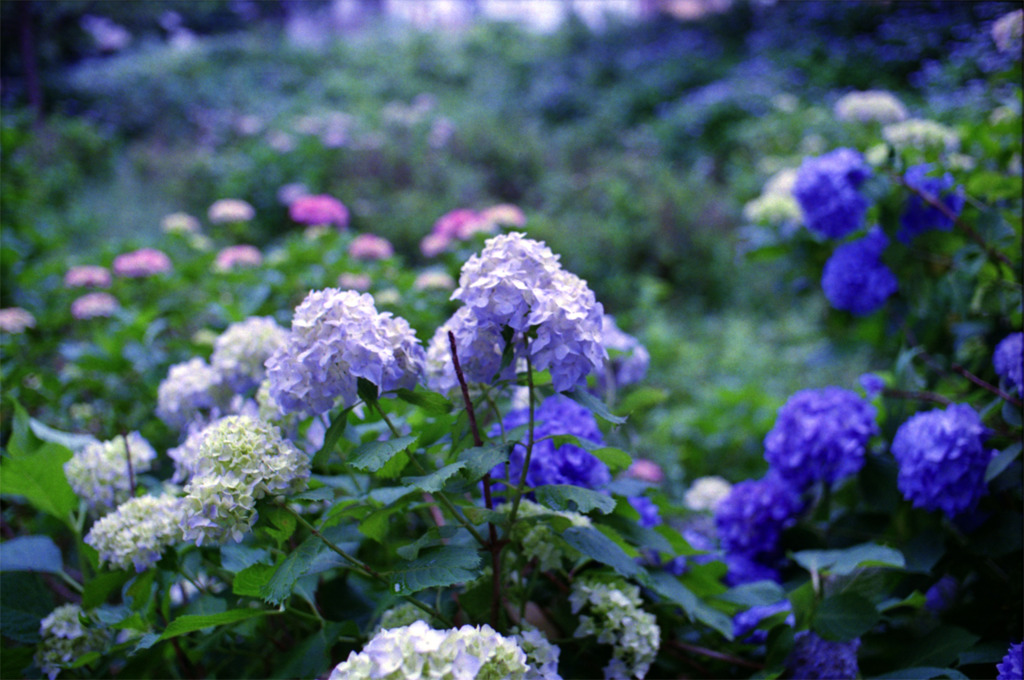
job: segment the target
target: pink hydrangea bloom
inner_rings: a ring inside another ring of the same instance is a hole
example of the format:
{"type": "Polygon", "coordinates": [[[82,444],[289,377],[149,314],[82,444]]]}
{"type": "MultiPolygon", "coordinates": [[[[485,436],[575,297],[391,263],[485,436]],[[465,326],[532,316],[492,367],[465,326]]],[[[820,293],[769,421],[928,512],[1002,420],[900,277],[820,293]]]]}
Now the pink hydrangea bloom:
{"type": "Polygon", "coordinates": [[[247,222],[255,218],[255,210],[252,205],[245,201],[240,199],[221,199],[214,202],[210,207],[208,211],[208,217],[211,222],[216,223],[247,222]]]}
{"type": "Polygon", "coordinates": [[[480,213],[469,209],[456,209],[441,216],[434,224],[432,232],[448,238],[466,239],[474,233],[493,231],[494,225],[484,220],[480,213]]]}
{"type": "Polygon", "coordinates": [[[112,269],[116,275],[135,278],[148,276],[169,271],[173,268],[170,259],[164,252],[151,248],[146,248],[119,255],[113,261],[112,269]]]}
{"type": "Polygon", "coordinates": [[[293,200],[289,206],[289,214],[292,220],[299,223],[309,225],[325,225],[332,224],[341,229],[347,228],[349,217],[349,212],[345,205],[338,200],[328,195],[304,195],[293,200]]]}
{"type": "Polygon", "coordinates": [[[645,459],[635,459],[627,471],[627,475],[640,480],[657,484],[664,480],[664,473],[661,467],[656,462],[645,459]]]}
{"type": "Polygon", "coordinates": [[[111,294],[103,292],[94,292],[83,295],[72,302],[71,307],[71,313],[74,318],[81,320],[99,317],[110,317],[120,306],[118,302],[111,294]]]}
{"type": "Polygon", "coordinates": [[[387,239],[373,234],[365,233],[357,235],[348,248],[348,252],[351,257],[361,260],[376,260],[389,258],[394,254],[394,250],[391,244],[387,239]]]}
{"type": "Polygon", "coordinates": [[[33,315],[25,309],[18,307],[0,309],[0,330],[12,334],[19,334],[24,332],[28,328],[34,328],[36,325],[36,321],[33,315]]]}
{"type": "Polygon", "coordinates": [[[65,286],[70,288],[83,287],[96,287],[103,288],[108,287],[111,283],[111,275],[108,269],[104,267],[95,265],[82,265],[72,267],[67,271],[64,280],[65,286]]]}
{"type": "Polygon", "coordinates": [[[517,206],[512,204],[498,204],[485,209],[480,214],[481,218],[486,222],[490,224],[511,226],[514,227],[523,227],[526,223],[526,217],[522,210],[517,206]]]}
{"type": "Polygon", "coordinates": [[[431,233],[422,239],[420,245],[420,249],[424,256],[429,257],[434,257],[445,251],[448,247],[452,239],[446,236],[439,234],[431,233]]]}
{"type": "Polygon", "coordinates": [[[445,271],[437,270],[427,270],[420,273],[416,278],[412,287],[416,290],[438,289],[445,290],[453,290],[455,287],[455,282],[452,276],[445,271]]]}
{"type": "Polygon", "coordinates": [[[217,254],[214,266],[215,270],[224,272],[230,271],[238,267],[258,267],[262,262],[262,256],[259,250],[255,246],[249,245],[236,245],[224,248],[217,254]]]}
{"type": "Polygon", "coordinates": [[[345,272],[338,276],[338,286],[343,289],[347,289],[361,291],[368,291],[371,285],[371,278],[366,274],[361,274],[357,273],[345,272]]]}

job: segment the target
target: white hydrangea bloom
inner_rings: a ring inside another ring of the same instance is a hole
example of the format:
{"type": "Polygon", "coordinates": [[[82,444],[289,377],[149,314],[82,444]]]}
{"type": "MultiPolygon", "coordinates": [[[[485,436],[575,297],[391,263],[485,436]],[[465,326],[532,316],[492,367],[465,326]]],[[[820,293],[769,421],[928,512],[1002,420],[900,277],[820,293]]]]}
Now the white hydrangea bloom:
{"type": "Polygon", "coordinates": [[[935,121],[922,119],[911,119],[885,126],[882,131],[883,138],[898,150],[913,148],[923,150],[934,149],[948,153],[959,149],[960,141],[958,134],[951,128],[935,121]]]}
{"type": "Polygon", "coordinates": [[[214,410],[226,396],[219,374],[202,359],[197,357],[188,361],[171,366],[167,376],[158,387],[157,416],[172,428],[182,428],[202,413],[214,410]]]}
{"type": "Polygon", "coordinates": [[[558,666],[560,655],[560,648],[549,641],[538,629],[531,627],[513,629],[513,637],[517,643],[526,655],[528,667],[524,680],[562,680],[558,672],[558,666]]]}
{"type": "Polygon", "coordinates": [[[171,494],[166,494],[159,496],[145,496],[131,499],[121,505],[113,512],[96,522],[84,540],[98,551],[101,563],[109,564],[112,568],[125,569],[134,566],[136,572],[141,572],[160,559],[161,554],[165,548],[180,540],[182,536],[181,523],[183,512],[183,499],[171,494]]]}
{"type": "Polygon", "coordinates": [[[876,122],[885,124],[899,122],[907,119],[908,113],[901,101],[890,92],[879,90],[870,90],[848,93],[838,100],[835,105],[835,114],[839,120],[863,123],[876,122]]]}
{"type": "Polygon", "coordinates": [[[211,366],[232,389],[239,391],[245,391],[257,385],[264,379],[266,372],[264,365],[271,354],[286,342],[288,332],[269,317],[252,317],[242,322],[231,324],[216,340],[210,362],[211,366]]]}
{"type": "Polygon", "coordinates": [[[40,622],[40,632],[41,640],[36,649],[34,662],[50,680],[54,680],[59,675],[60,670],[90,651],[103,651],[109,638],[105,631],[87,627],[81,623],[83,618],[90,619],[78,604],[66,604],[58,607],[40,622]]]}
{"type": "Polygon", "coordinates": [[[731,490],[732,486],[727,480],[718,476],[707,476],[696,479],[684,495],[684,504],[692,511],[713,511],[719,502],[728,495],[731,490]]]}
{"type": "Polygon", "coordinates": [[[660,630],[653,615],[643,610],[638,587],[616,578],[606,582],[594,577],[585,576],[573,582],[570,602],[573,614],[580,614],[578,627],[574,633],[575,637],[595,635],[599,643],[613,646],[613,658],[604,670],[605,679],[624,680],[631,678],[644,678],[656,656],[660,645],[660,630]]]}
{"type": "Polygon", "coordinates": [[[119,436],[109,441],[90,443],[77,452],[64,465],[65,474],[73,490],[95,511],[101,513],[109,511],[129,498],[131,485],[128,463],[128,454],[130,450],[132,471],[136,475],[148,471],[156,457],[156,453],[150,444],[136,431],[124,436],[119,436]]]}
{"type": "MultiPolygon", "coordinates": [[[[573,562],[580,557],[580,553],[559,537],[558,533],[550,525],[550,521],[517,522],[512,532],[512,539],[520,544],[524,556],[531,560],[536,559],[538,568],[542,571],[560,569],[564,560],[573,562]]],[[[588,527],[592,526],[591,520],[583,514],[567,511],[559,511],[550,509],[528,499],[523,498],[520,503],[518,517],[524,519],[555,516],[567,519],[573,526],[588,527]]],[[[504,503],[496,509],[505,513],[511,509],[511,503],[504,503]]]]}
{"type": "Polygon", "coordinates": [[[744,217],[751,222],[766,224],[801,223],[802,215],[798,202],[790,195],[776,192],[763,194],[745,204],[743,210],[744,217]]]}

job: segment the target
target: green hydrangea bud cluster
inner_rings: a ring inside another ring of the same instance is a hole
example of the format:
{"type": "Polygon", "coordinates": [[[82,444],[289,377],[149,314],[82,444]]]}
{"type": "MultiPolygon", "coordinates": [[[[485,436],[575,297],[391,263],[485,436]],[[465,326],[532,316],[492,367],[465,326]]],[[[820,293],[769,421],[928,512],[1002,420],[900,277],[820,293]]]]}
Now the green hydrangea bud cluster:
{"type": "Polygon", "coordinates": [[[305,488],[310,472],[310,459],[283,437],[279,429],[275,426],[250,416],[228,416],[214,423],[205,431],[194,462],[193,477],[185,489],[183,525],[183,539],[201,545],[205,542],[224,543],[229,539],[239,542],[256,520],[255,504],[260,498],[298,492],[305,488]]]}
{"type": "Polygon", "coordinates": [[[130,450],[132,472],[136,475],[149,470],[156,455],[151,445],[136,431],[124,436],[120,436],[108,441],[89,444],[77,452],[64,465],[65,474],[74,492],[84,500],[92,510],[100,514],[108,512],[129,498],[131,485],[128,456],[130,450]]]}
{"type": "Polygon", "coordinates": [[[131,564],[139,573],[159,560],[163,549],[182,539],[183,499],[170,493],[159,496],[145,496],[131,499],[121,505],[113,512],[96,522],[84,540],[99,552],[100,561],[118,569],[127,569],[131,564]]]}
{"type": "MultiPolygon", "coordinates": [[[[559,537],[559,533],[553,529],[548,521],[531,521],[516,524],[511,535],[512,540],[520,545],[522,554],[529,559],[536,559],[538,567],[543,571],[561,568],[563,560],[574,561],[580,557],[580,553],[559,537]]],[[[574,526],[591,527],[591,520],[584,515],[569,511],[558,511],[547,508],[524,498],[519,505],[519,517],[525,519],[552,515],[566,519],[574,526]]],[[[512,506],[507,503],[499,507],[499,511],[508,511],[512,506]]]]}
{"type": "Polygon", "coordinates": [[[558,666],[561,649],[553,644],[537,629],[531,626],[520,629],[513,629],[513,638],[524,652],[527,657],[528,668],[524,680],[561,680],[558,671],[558,666]]]}
{"type": "Polygon", "coordinates": [[[620,579],[609,580],[591,576],[585,576],[573,582],[570,602],[573,614],[581,614],[578,627],[574,633],[575,638],[596,634],[599,643],[613,645],[613,657],[604,670],[606,679],[644,678],[656,656],[660,645],[660,629],[653,615],[643,610],[638,587],[620,579]]]}
{"type": "Polygon", "coordinates": [[[50,680],[54,680],[62,668],[66,667],[88,652],[105,650],[109,636],[106,631],[89,627],[82,624],[82,619],[90,620],[79,604],[66,604],[56,608],[40,622],[40,634],[42,639],[36,650],[34,662],[50,680]]]}

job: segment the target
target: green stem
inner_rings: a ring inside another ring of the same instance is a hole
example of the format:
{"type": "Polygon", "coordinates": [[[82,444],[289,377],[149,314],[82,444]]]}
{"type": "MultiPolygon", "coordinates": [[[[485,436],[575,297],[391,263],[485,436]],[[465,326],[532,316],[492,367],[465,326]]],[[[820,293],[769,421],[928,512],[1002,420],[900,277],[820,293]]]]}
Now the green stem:
{"type": "Polygon", "coordinates": [[[535,431],[535,399],[532,372],[532,364],[528,349],[528,342],[524,337],[525,352],[527,367],[527,373],[529,408],[528,433],[527,446],[519,482],[516,488],[511,511],[508,520],[510,529],[514,525],[520,504],[526,484],[526,480],[533,452],[535,431]]]}
{"type": "Polygon", "coordinates": [[[58,577],[79,594],[84,594],[84,587],[73,578],[62,570],[60,571],[54,572],[58,577]]]}

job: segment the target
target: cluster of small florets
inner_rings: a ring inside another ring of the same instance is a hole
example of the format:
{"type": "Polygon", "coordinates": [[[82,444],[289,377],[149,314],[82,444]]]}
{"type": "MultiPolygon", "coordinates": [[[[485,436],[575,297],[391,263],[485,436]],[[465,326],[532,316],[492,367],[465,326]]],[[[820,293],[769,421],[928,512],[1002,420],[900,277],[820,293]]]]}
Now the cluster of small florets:
{"type": "Polygon", "coordinates": [[[643,610],[638,588],[618,578],[608,582],[593,578],[583,577],[574,581],[569,598],[573,614],[581,614],[574,638],[595,635],[600,643],[613,645],[613,658],[604,669],[605,679],[644,678],[660,647],[660,630],[653,615],[643,610]]]}
{"type": "Polygon", "coordinates": [[[172,266],[170,258],[164,252],[150,248],[145,248],[135,251],[121,254],[115,257],[112,264],[113,271],[116,275],[135,278],[146,277],[171,270],[172,266]]]}
{"type": "Polygon", "coordinates": [[[719,503],[730,493],[732,486],[726,479],[718,476],[707,476],[696,479],[684,495],[684,505],[689,509],[696,512],[709,511],[714,511],[719,503]]]}
{"type": "Polygon", "coordinates": [[[799,497],[790,484],[773,472],[769,472],[766,476],[758,480],[748,480],[734,485],[729,494],[717,504],[715,512],[716,525],[722,546],[727,552],[761,562],[772,560],[777,556],[780,538],[783,530],[793,525],[802,507],[799,497]]]}
{"type": "MultiPolygon", "coordinates": [[[[523,555],[528,559],[537,561],[537,566],[542,572],[561,568],[564,561],[573,562],[580,557],[580,553],[560,538],[559,532],[552,528],[550,521],[551,515],[563,518],[573,526],[587,527],[592,526],[590,519],[580,513],[550,509],[524,498],[519,505],[518,517],[523,520],[530,520],[534,518],[546,518],[539,520],[517,522],[512,531],[512,539],[521,547],[523,555]]],[[[509,502],[498,507],[499,511],[507,512],[512,508],[509,502]]]]}
{"type": "Polygon", "coordinates": [[[948,152],[956,151],[960,145],[960,140],[956,132],[951,128],[935,121],[922,119],[910,119],[888,125],[883,128],[882,135],[885,140],[898,150],[909,149],[916,149],[924,151],[933,150],[948,152]]]}
{"type": "Polygon", "coordinates": [[[561,680],[558,669],[561,648],[551,643],[537,628],[527,627],[513,629],[513,638],[526,655],[528,668],[523,680],[561,680]]]}
{"type": "Polygon", "coordinates": [[[27,329],[36,327],[36,319],[31,313],[24,309],[19,307],[11,307],[0,309],[0,331],[13,334],[18,334],[22,333],[27,329]]]}
{"type": "Polygon", "coordinates": [[[852,92],[845,95],[836,102],[834,110],[837,118],[841,120],[862,123],[876,122],[881,123],[894,123],[905,120],[909,115],[903,103],[891,93],[887,91],[875,90],[852,92]]]}
{"type": "Polygon", "coordinates": [[[136,431],[124,436],[120,436],[108,441],[90,443],[77,452],[64,465],[65,474],[73,490],[97,513],[105,513],[129,498],[131,486],[128,457],[130,452],[132,473],[136,475],[149,470],[157,455],[149,443],[136,431]]]}
{"type": "Polygon", "coordinates": [[[501,367],[504,342],[500,328],[490,324],[480,322],[469,307],[461,307],[443,324],[437,329],[428,346],[425,356],[425,373],[427,386],[433,390],[444,393],[448,392],[459,384],[454,365],[448,331],[454,335],[460,365],[467,382],[491,383],[495,378],[511,378],[514,374],[514,366],[510,365],[503,371],[501,367]]]}
{"type": "Polygon", "coordinates": [[[108,637],[105,631],[82,625],[82,619],[90,619],[78,604],[66,604],[58,607],[40,622],[40,632],[41,640],[35,653],[34,662],[49,679],[53,680],[58,676],[61,669],[71,664],[87,653],[93,651],[101,651],[105,648],[108,637]]]}
{"type": "Polygon", "coordinates": [[[946,173],[940,177],[930,177],[928,173],[933,169],[931,164],[920,164],[908,168],[903,177],[903,183],[912,191],[900,220],[901,227],[897,234],[897,239],[908,245],[915,236],[929,230],[950,231],[953,227],[954,219],[962,211],[965,202],[962,187],[954,187],[955,182],[951,174],[946,173]],[[942,204],[947,209],[944,211],[925,200],[925,195],[942,204]]]}
{"type": "Polygon", "coordinates": [[[478,233],[492,233],[497,230],[498,220],[489,219],[482,213],[470,209],[460,208],[444,214],[435,222],[430,233],[421,242],[421,252],[428,257],[433,257],[448,249],[453,242],[465,240],[478,233]]]}
{"type": "Polygon", "coordinates": [[[350,244],[348,250],[348,254],[353,258],[358,260],[371,261],[385,259],[392,257],[394,253],[394,249],[391,243],[386,239],[378,235],[367,233],[362,233],[355,237],[350,244]]]}
{"type": "Polygon", "coordinates": [[[293,221],[310,226],[325,225],[333,225],[342,230],[347,226],[349,219],[349,211],[343,203],[328,195],[303,195],[290,202],[289,207],[289,215],[293,221]]]}
{"type": "Polygon", "coordinates": [[[833,307],[857,315],[866,315],[877,311],[898,289],[898,282],[894,274],[881,260],[881,256],[888,244],[888,238],[877,226],[864,237],[837,247],[823,269],[822,286],[825,296],[833,307]]]}
{"type": "Polygon", "coordinates": [[[802,214],[799,205],[794,197],[788,193],[774,192],[772,193],[764,193],[744,205],[743,212],[744,217],[752,223],[775,224],[798,223],[802,222],[802,214]]]}
{"type": "Polygon", "coordinates": [[[1010,645],[1006,655],[996,667],[997,673],[997,680],[1019,680],[1024,677],[1024,643],[1016,643],[1010,645]]]}
{"type": "Polygon", "coordinates": [[[323,413],[333,408],[338,397],[347,405],[355,404],[358,397],[358,378],[363,378],[383,391],[414,387],[422,371],[424,352],[408,323],[387,313],[378,313],[371,295],[329,288],[325,290],[311,292],[295,311],[291,331],[286,342],[266,362],[271,396],[284,413],[301,412],[309,414],[323,413]]]}
{"type": "Polygon", "coordinates": [[[108,269],[104,267],[96,265],[78,265],[70,268],[66,273],[64,279],[65,286],[70,288],[83,287],[92,287],[105,288],[110,286],[111,282],[111,275],[108,269]]]}
{"type": "Polygon", "coordinates": [[[765,457],[772,469],[798,489],[803,490],[820,480],[828,486],[858,472],[863,465],[868,440],[879,432],[875,417],[875,409],[854,392],[836,387],[797,391],[780,409],[775,424],[764,440],[765,457]]]}
{"type": "Polygon", "coordinates": [[[333,669],[328,680],[353,680],[367,678],[382,680],[404,680],[408,678],[450,678],[488,680],[525,678],[528,669],[526,655],[513,639],[502,636],[487,625],[476,627],[467,625],[457,629],[435,630],[422,620],[405,627],[382,630],[367,643],[361,652],[351,652],[348,658],[333,669]]]}
{"type": "MultiPolygon", "coordinates": [[[[564,391],[577,385],[590,372],[600,367],[607,354],[601,342],[603,308],[585,282],[574,275],[561,269],[558,259],[544,244],[527,238],[522,233],[510,233],[489,239],[481,253],[470,258],[463,267],[458,287],[451,298],[462,301],[476,319],[476,327],[489,336],[508,327],[513,333],[512,343],[518,358],[527,358],[523,338],[530,334],[529,357],[535,370],[550,369],[554,390],[564,391]]],[[[489,379],[493,376],[473,376],[476,381],[489,379]]]]}
{"type": "Polygon", "coordinates": [[[646,348],[634,337],[622,331],[617,325],[613,317],[606,314],[602,320],[602,344],[608,352],[609,359],[599,366],[596,373],[598,389],[606,389],[610,386],[620,387],[638,383],[645,377],[650,363],[650,355],[646,348]]]}
{"type": "MultiPolygon", "coordinates": [[[[527,486],[534,487],[549,484],[569,484],[593,489],[602,487],[610,481],[610,472],[604,463],[580,447],[567,443],[557,447],[551,437],[561,435],[569,435],[598,444],[603,443],[603,437],[594,417],[589,410],[566,397],[556,394],[544,400],[534,413],[534,440],[529,470],[526,476],[527,486]]],[[[526,454],[524,438],[521,445],[513,447],[508,466],[508,479],[513,486],[519,483],[526,454]]],[[[505,432],[529,423],[529,408],[510,411],[502,421],[505,432]]],[[[503,466],[497,466],[492,472],[492,478],[505,479],[503,466]]],[[[499,430],[493,429],[490,436],[498,436],[499,430]]]]}
{"type": "Polygon", "coordinates": [[[245,200],[228,198],[215,201],[208,209],[208,219],[213,223],[218,224],[223,223],[246,222],[252,220],[255,216],[255,208],[245,200]]]}
{"type": "Polygon", "coordinates": [[[161,221],[161,229],[166,233],[173,233],[196,234],[201,231],[201,226],[198,220],[193,216],[187,213],[181,212],[177,212],[166,215],[161,221]]]}
{"type": "Polygon", "coordinates": [[[847,148],[839,148],[821,156],[805,159],[799,169],[793,189],[793,193],[803,213],[805,223],[809,229],[825,237],[836,239],[844,237],[860,228],[869,205],[867,199],[857,190],[872,173],[860,152],[847,148]]]}
{"type": "Polygon", "coordinates": [[[993,362],[996,373],[1007,383],[1011,390],[1015,389],[1018,394],[1024,394],[1024,333],[1018,332],[1009,335],[997,345],[993,355],[993,362]]]}
{"type": "Polygon", "coordinates": [[[202,359],[197,357],[171,366],[166,377],[159,386],[156,413],[168,426],[180,429],[204,413],[209,413],[218,407],[226,398],[225,390],[219,373],[202,359]]]}
{"type": "Polygon", "coordinates": [[[242,322],[232,324],[216,339],[210,361],[211,368],[234,390],[240,392],[248,390],[262,382],[266,375],[265,362],[278,348],[284,345],[287,339],[287,331],[279,326],[271,317],[252,317],[242,322]]]}
{"type": "Polygon", "coordinates": [[[84,540],[99,552],[100,561],[118,569],[127,569],[132,566],[140,573],[159,560],[164,549],[182,539],[181,523],[183,514],[183,499],[170,493],[159,496],[144,496],[130,499],[95,523],[84,540]]]}
{"type": "Polygon", "coordinates": [[[844,642],[832,642],[821,638],[811,631],[801,631],[795,635],[794,645],[786,664],[791,677],[797,680],[822,680],[831,679],[840,680],[858,677],[859,671],[857,660],[857,652],[860,645],[860,638],[844,642]]]}
{"type": "Polygon", "coordinates": [[[941,510],[950,518],[973,508],[986,491],[985,472],[995,452],[985,447],[984,443],[989,434],[977,412],[968,404],[951,404],[944,411],[939,409],[914,415],[900,426],[894,438],[891,449],[899,467],[897,482],[899,490],[914,506],[930,510],[941,510]]]}
{"type": "Polygon", "coordinates": [[[228,272],[237,268],[256,267],[261,266],[263,259],[260,250],[253,245],[241,244],[226,247],[218,252],[213,265],[214,270],[220,272],[228,272]]]}
{"type": "Polygon", "coordinates": [[[638,525],[642,527],[649,528],[662,524],[662,520],[658,506],[649,498],[645,496],[639,495],[628,497],[629,503],[638,514],[638,525]]]}
{"type": "Polygon", "coordinates": [[[118,300],[110,294],[105,292],[91,292],[76,298],[72,303],[70,309],[72,316],[79,320],[112,316],[120,307],[118,300]]]}
{"type": "Polygon", "coordinates": [[[263,497],[292,493],[302,490],[310,474],[310,460],[283,437],[277,427],[247,416],[228,416],[211,425],[205,432],[199,445],[192,478],[185,490],[183,527],[183,539],[200,545],[206,542],[223,543],[230,539],[239,542],[255,520],[255,502],[263,497]]]}

